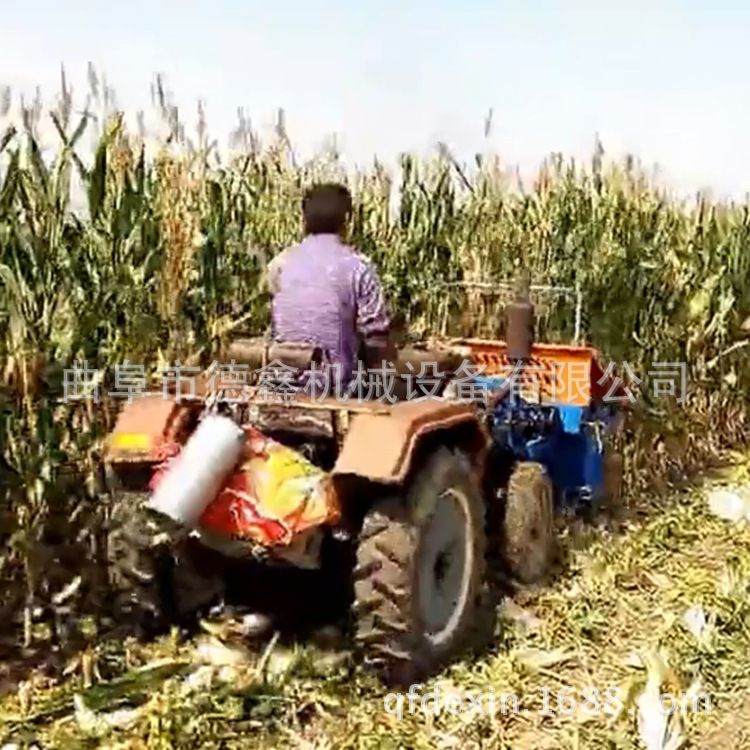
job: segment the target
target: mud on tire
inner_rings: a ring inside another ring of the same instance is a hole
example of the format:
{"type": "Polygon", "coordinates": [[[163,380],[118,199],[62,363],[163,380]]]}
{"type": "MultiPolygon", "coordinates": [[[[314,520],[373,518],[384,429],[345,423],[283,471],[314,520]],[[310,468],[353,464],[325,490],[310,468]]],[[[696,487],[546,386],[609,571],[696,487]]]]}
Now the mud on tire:
{"type": "Polygon", "coordinates": [[[189,624],[198,612],[213,602],[221,592],[218,581],[208,579],[195,569],[187,553],[187,539],[183,530],[167,518],[151,511],[144,505],[147,497],[144,493],[130,492],[116,492],[113,497],[107,525],[107,563],[112,615],[116,622],[130,626],[142,637],[151,637],[163,631],[172,624],[189,624]]]}
{"type": "Polygon", "coordinates": [[[470,645],[475,634],[484,601],[485,552],[484,501],[468,461],[463,455],[441,447],[421,468],[407,487],[404,495],[384,498],[375,503],[365,518],[360,537],[354,574],[354,608],[356,641],[368,661],[387,683],[404,685],[432,674],[470,645]]]}
{"type": "Polygon", "coordinates": [[[515,467],[508,481],[505,510],[503,517],[503,555],[507,566],[513,578],[524,584],[537,583],[548,574],[558,554],[557,538],[555,533],[553,488],[544,466],[535,462],[520,462],[515,467]]]}

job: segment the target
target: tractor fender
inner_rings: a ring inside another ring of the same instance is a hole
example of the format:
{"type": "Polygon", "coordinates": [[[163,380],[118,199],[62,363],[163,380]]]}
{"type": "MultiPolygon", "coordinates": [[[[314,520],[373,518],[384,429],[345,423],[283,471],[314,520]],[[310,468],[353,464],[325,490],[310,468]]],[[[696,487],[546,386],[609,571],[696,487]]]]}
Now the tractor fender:
{"type": "Polygon", "coordinates": [[[489,435],[479,419],[475,408],[470,404],[434,399],[398,402],[386,410],[352,414],[350,424],[337,460],[331,473],[333,477],[356,476],[373,482],[389,484],[402,484],[408,476],[417,453],[426,441],[434,439],[460,448],[466,452],[477,469],[482,465],[489,441],[489,435]]]}
{"type": "Polygon", "coordinates": [[[179,441],[190,418],[196,409],[193,405],[181,403],[172,398],[165,398],[160,394],[145,394],[132,402],[124,404],[117,417],[114,428],[106,440],[104,455],[105,462],[113,464],[122,463],[155,462],[157,458],[159,449],[172,441],[179,441]]]}

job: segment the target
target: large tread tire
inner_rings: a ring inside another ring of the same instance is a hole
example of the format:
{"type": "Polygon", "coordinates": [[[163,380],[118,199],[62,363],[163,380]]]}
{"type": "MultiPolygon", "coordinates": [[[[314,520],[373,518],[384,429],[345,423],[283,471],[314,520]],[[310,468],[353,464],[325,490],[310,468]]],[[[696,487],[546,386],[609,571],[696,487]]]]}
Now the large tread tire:
{"type": "Polygon", "coordinates": [[[485,538],[483,497],[468,460],[461,454],[441,447],[418,471],[402,496],[387,497],[376,502],[367,514],[360,534],[354,578],[355,639],[366,658],[386,683],[405,685],[429,676],[473,644],[485,597],[485,538]],[[442,598],[448,615],[445,624],[431,631],[427,618],[432,612],[425,613],[423,602],[432,598],[439,604],[440,595],[428,579],[429,559],[444,547],[436,528],[449,528],[444,514],[449,512],[464,524],[453,549],[461,551],[450,569],[454,581],[461,581],[442,598]],[[441,504],[449,504],[451,510],[441,509],[441,504]]]}
{"type": "Polygon", "coordinates": [[[554,522],[554,501],[552,484],[543,465],[535,462],[520,462],[515,467],[508,482],[503,520],[503,544],[505,561],[511,575],[516,581],[527,585],[537,583],[547,577],[558,555],[558,546],[554,522]]]}
{"type": "Polygon", "coordinates": [[[191,563],[186,532],[166,517],[149,510],[146,505],[147,495],[143,493],[118,491],[114,495],[107,525],[107,557],[112,613],[116,622],[129,625],[144,639],[165,631],[172,624],[189,625],[198,613],[215,601],[222,591],[219,582],[202,576],[191,563]]]}

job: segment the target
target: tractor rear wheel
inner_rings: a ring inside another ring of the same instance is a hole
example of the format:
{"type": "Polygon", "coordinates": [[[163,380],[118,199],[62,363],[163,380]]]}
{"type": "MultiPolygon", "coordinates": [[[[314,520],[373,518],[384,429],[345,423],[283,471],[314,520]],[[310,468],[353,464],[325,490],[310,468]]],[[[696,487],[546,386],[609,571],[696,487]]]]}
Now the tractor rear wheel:
{"type": "Polygon", "coordinates": [[[505,509],[503,520],[503,537],[505,561],[513,578],[524,584],[537,583],[547,575],[557,555],[557,541],[554,524],[554,502],[552,485],[544,466],[535,462],[520,462],[515,467],[508,482],[505,509]]]}
{"type": "Polygon", "coordinates": [[[204,609],[217,599],[222,589],[218,580],[201,575],[192,564],[185,531],[167,517],[150,510],[146,504],[147,496],[144,492],[114,492],[107,528],[107,558],[112,609],[115,620],[131,626],[143,637],[150,637],[162,632],[172,624],[188,624],[200,610],[204,609]]]}
{"type": "Polygon", "coordinates": [[[365,518],[359,540],[354,578],[356,637],[358,645],[386,682],[403,685],[432,674],[470,644],[480,618],[485,569],[484,501],[468,461],[464,455],[441,448],[422,466],[402,495],[382,499],[375,503],[365,518]]]}

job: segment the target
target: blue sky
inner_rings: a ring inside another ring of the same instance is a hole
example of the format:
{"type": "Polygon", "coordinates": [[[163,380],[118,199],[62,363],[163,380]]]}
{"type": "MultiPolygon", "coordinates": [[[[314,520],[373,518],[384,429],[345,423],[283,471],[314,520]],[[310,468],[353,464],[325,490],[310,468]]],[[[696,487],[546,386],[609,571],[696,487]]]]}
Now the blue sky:
{"type": "Polygon", "coordinates": [[[237,107],[242,105],[258,127],[269,124],[277,107],[284,107],[293,139],[303,152],[314,148],[333,132],[350,160],[367,161],[375,152],[387,159],[403,149],[424,151],[444,139],[464,158],[489,146],[527,173],[551,150],[582,157],[590,154],[597,132],[612,155],[632,151],[649,165],[658,162],[664,180],[682,193],[709,186],[717,196],[741,196],[750,191],[750,43],[750,3],[728,0],[406,0],[329,0],[290,0],[274,3],[251,0],[128,0],[35,0],[25,3],[7,1],[1,15],[0,82],[27,93],[40,84],[43,94],[54,95],[63,62],[75,87],[85,90],[88,60],[106,74],[126,110],[147,106],[153,73],[162,71],[178,102],[187,108],[200,97],[206,101],[211,130],[222,135],[233,127],[237,107]],[[483,136],[484,117],[491,107],[495,113],[489,142],[483,136]]]}

